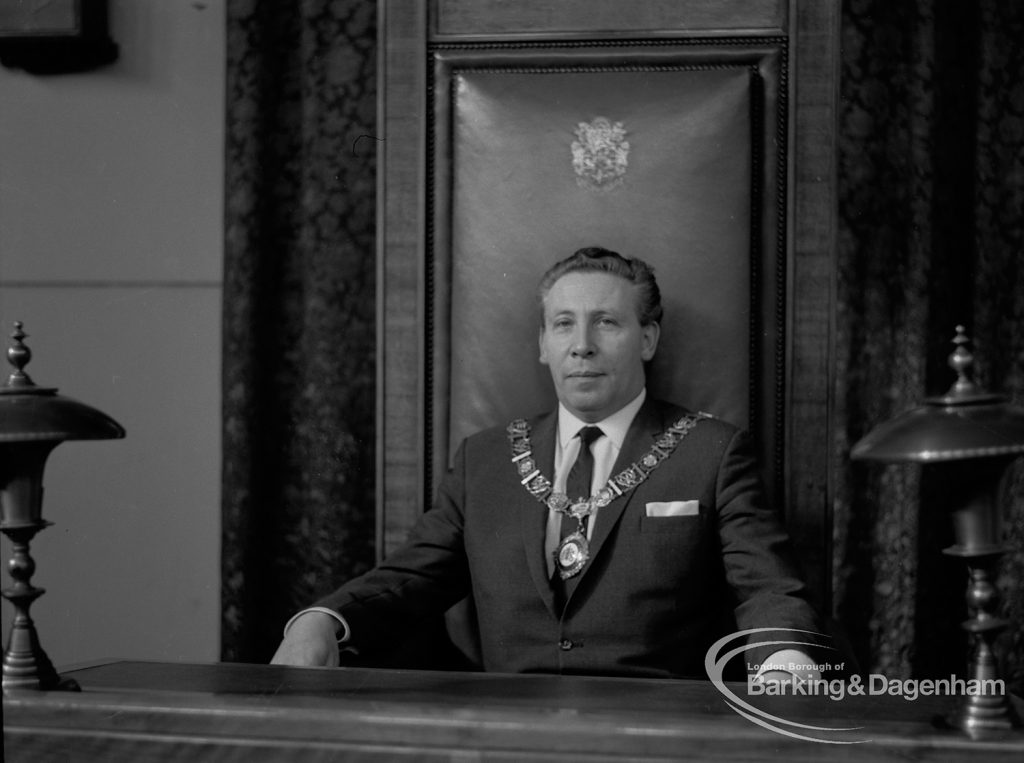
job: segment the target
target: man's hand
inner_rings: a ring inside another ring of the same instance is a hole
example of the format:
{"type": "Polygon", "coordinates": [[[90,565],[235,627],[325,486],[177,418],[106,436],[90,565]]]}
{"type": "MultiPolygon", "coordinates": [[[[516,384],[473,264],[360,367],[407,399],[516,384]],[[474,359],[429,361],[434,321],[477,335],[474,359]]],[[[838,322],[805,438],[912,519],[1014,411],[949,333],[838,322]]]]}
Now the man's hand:
{"type": "Polygon", "coordinates": [[[770,683],[788,683],[793,682],[794,674],[783,670],[769,670],[757,675],[755,680],[759,682],[770,683]]]}
{"type": "Polygon", "coordinates": [[[271,660],[271,664],[297,666],[320,666],[337,667],[339,663],[339,650],[337,640],[338,622],[329,615],[319,612],[307,612],[294,620],[271,660]]]}
{"type": "Polygon", "coordinates": [[[767,658],[754,679],[766,683],[790,683],[794,681],[817,681],[822,676],[814,660],[803,651],[794,649],[784,649],[775,652],[767,658]]]}

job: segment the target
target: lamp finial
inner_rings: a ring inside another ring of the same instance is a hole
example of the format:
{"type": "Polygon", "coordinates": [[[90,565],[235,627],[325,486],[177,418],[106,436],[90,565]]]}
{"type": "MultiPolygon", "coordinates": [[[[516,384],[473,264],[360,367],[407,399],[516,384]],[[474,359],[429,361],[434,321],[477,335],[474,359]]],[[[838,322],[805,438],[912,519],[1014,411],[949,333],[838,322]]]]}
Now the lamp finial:
{"type": "Polygon", "coordinates": [[[952,341],[956,349],[948,356],[948,363],[951,369],[957,373],[957,379],[947,394],[948,397],[963,397],[976,394],[979,390],[971,377],[973,369],[974,356],[968,348],[970,340],[963,325],[956,325],[956,335],[952,341]]]}
{"type": "Polygon", "coordinates": [[[28,336],[23,330],[23,323],[15,320],[14,325],[15,330],[11,335],[13,341],[7,352],[7,360],[14,368],[6,382],[5,387],[10,388],[23,388],[36,386],[32,380],[23,369],[31,361],[32,351],[22,341],[28,336]]]}

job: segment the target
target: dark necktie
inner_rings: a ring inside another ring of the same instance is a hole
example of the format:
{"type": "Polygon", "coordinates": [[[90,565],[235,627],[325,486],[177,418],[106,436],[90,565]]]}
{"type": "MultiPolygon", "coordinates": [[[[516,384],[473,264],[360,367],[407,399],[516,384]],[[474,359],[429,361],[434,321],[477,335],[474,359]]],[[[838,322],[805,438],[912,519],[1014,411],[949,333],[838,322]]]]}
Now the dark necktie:
{"type": "MultiPolygon", "coordinates": [[[[580,449],[567,477],[565,492],[571,502],[590,497],[593,478],[594,460],[591,446],[603,433],[599,427],[587,426],[580,429],[577,435],[580,439],[580,449]]],[[[569,592],[575,583],[575,578],[562,580],[557,570],[557,566],[552,578],[552,584],[556,593],[556,602],[559,607],[563,606],[569,592]]],[[[578,530],[586,535],[588,518],[584,517],[581,524],[572,517],[561,514],[559,541],[578,530]]]]}
{"type": "MultiPolygon", "coordinates": [[[[565,491],[570,500],[574,502],[581,498],[585,499],[590,497],[593,478],[594,460],[591,446],[603,433],[599,427],[593,426],[587,426],[580,429],[577,435],[580,440],[580,449],[567,478],[565,491]]],[[[562,537],[569,533],[562,532],[562,537]]],[[[575,529],[574,525],[570,531],[575,529]]]]}

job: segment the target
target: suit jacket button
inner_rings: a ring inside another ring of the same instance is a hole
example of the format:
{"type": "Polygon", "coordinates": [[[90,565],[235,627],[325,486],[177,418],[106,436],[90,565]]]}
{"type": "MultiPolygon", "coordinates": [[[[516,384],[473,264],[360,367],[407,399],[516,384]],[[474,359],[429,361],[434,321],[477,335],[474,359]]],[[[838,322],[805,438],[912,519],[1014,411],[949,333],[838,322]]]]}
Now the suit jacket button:
{"type": "Polygon", "coordinates": [[[572,641],[568,639],[564,639],[559,642],[559,646],[562,650],[567,651],[572,649],[574,645],[572,641]]]}

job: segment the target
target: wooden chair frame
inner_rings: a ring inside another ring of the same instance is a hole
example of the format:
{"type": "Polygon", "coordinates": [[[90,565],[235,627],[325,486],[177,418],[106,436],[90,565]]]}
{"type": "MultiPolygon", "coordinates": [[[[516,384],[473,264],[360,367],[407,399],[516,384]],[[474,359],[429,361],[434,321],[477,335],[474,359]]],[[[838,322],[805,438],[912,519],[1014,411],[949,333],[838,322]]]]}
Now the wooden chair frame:
{"type": "Polygon", "coordinates": [[[832,325],[835,234],[835,136],[839,3],[816,0],[759,0],[752,2],[641,4],[564,2],[553,8],[539,0],[510,4],[484,0],[433,0],[429,3],[383,0],[380,5],[380,124],[378,203],[378,429],[377,492],[378,550],[382,556],[403,540],[411,525],[431,503],[434,486],[448,459],[446,310],[449,261],[446,133],[451,110],[446,92],[456,72],[481,66],[523,69],[562,66],[699,66],[726,61],[747,67],[769,84],[760,114],[770,146],[760,158],[764,176],[754,239],[756,325],[752,325],[750,427],[763,445],[769,489],[783,510],[819,606],[828,612],[830,579],[832,325]]]}

